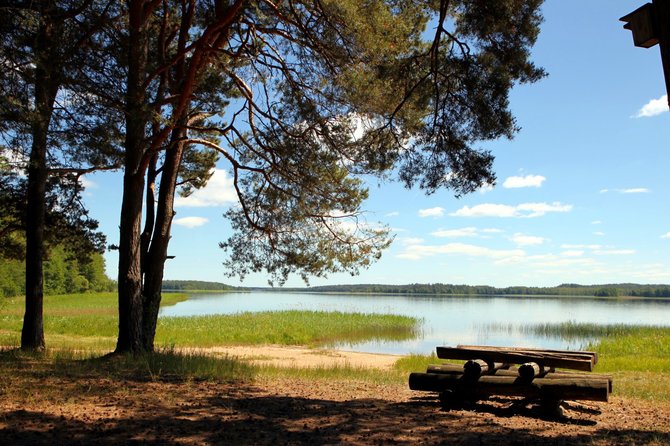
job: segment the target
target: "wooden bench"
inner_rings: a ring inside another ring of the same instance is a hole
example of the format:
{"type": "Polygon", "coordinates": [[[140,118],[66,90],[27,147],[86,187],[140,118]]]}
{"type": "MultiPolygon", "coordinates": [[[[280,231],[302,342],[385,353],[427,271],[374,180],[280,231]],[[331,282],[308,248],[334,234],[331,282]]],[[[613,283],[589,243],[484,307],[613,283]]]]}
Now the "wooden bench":
{"type": "Polygon", "coordinates": [[[452,364],[430,365],[425,373],[411,373],[409,379],[410,390],[440,392],[440,399],[444,402],[485,399],[493,395],[524,397],[524,402],[539,402],[548,410],[562,415],[561,402],[568,400],[607,401],[612,389],[612,376],[591,373],[598,360],[597,353],[586,351],[551,350],[524,348],[460,345],[456,347],[437,347],[436,352],[439,359],[465,360],[464,365],[452,364]],[[577,371],[558,371],[557,368],[577,371]]]}

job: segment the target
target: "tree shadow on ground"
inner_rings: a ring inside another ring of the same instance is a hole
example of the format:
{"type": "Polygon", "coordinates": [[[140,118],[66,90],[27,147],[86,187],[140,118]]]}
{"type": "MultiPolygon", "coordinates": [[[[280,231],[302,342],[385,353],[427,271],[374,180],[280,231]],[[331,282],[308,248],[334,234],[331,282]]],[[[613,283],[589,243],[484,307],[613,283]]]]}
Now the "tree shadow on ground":
{"type": "Polygon", "coordinates": [[[511,445],[534,444],[551,445],[610,444],[670,444],[670,433],[666,432],[578,425],[571,432],[564,429],[557,435],[552,431],[561,426],[553,421],[539,421],[531,413],[521,414],[517,427],[502,424],[504,411],[486,410],[486,404],[480,404],[475,410],[443,410],[437,401],[417,399],[406,402],[391,402],[382,398],[358,399],[347,401],[274,395],[250,384],[196,383],[185,384],[155,383],[154,387],[147,389],[140,386],[126,389],[134,398],[123,398],[118,394],[106,397],[97,393],[93,396],[83,395],[70,403],[82,410],[73,413],[71,408],[42,410],[38,408],[8,410],[0,413],[0,443],[10,445],[85,444],[111,445],[122,444],[148,444],[295,445],[338,444],[362,445],[377,444],[430,444],[459,445],[482,444],[511,445]]]}

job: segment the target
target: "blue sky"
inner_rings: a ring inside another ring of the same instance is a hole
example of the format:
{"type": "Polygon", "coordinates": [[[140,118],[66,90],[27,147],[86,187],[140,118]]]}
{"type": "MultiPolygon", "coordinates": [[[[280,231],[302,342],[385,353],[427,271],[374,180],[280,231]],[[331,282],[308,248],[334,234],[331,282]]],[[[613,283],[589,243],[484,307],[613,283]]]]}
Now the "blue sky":
{"type": "MultiPolygon", "coordinates": [[[[380,221],[392,227],[396,239],[380,261],[356,277],[342,274],[310,281],[312,285],[351,283],[449,283],[502,286],[553,286],[562,283],[670,283],[670,152],[668,145],[670,122],[659,48],[634,48],[630,32],[623,29],[619,18],[643,4],[640,0],[546,0],[543,10],[545,21],[532,58],[547,70],[549,76],[536,84],[517,87],[511,94],[511,106],[522,129],[515,139],[490,142],[482,145],[494,153],[497,186],[456,199],[449,190],[426,196],[419,190],[407,190],[397,183],[371,184],[367,209],[369,221],[380,221]]],[[[243,286],[267,286],[265,275],[248,276],[244,282],[224,276],[222,263],[225,253],[217,246],[231,231],[221,214],[235,201],[222,163],[207,188],[177,203],[170,252],[176,258],[167,262],[165,278],[217,281],[243,286]]],[[[121,174],[98,173],[87,177],[86,202],[111,244],[118,240],[121,174]]],[[[117,258],[113,252],[106,254],[108,274],[115,279],[117,258]]],[[[286,285],[303,286],[303,282],[295,276],[286,285]]]]}

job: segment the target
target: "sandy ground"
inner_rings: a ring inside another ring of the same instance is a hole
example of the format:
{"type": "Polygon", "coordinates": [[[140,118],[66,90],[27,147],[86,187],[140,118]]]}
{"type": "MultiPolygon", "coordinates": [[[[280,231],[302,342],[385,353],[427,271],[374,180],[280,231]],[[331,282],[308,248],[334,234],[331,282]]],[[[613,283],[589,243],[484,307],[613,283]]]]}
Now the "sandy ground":
{"type": "Polygon", "coordinates": [[[380,369],[390,369],[401,356],[396,355],[376,354],[324,349],[313,349],[302,347],[294,347],[267,345],[269,346],[236,346],[218,347],[200,350],[219,356],[227,355],[249,361],[256,364],[265,365],[272,365],[282,367],[316,367],[337,365],[341,366],[348,365],[354,367],[368,367],[380,369]]]}
{"type": "MultiPolygon", "coordinates": [[[[195,445],[204,444],[237,445],[372,445],[376,444],[433,445],[670,445],[670,406],[614,397],[610,402],[593,404],[567,403],[565,417],[560,419],[546,417],[537,407],[519,405],[519,400],[494,398],[464,407],[447,409],[440,404],[435,394],[412,392],[404,385],[383,385],[361,382],[291,378],[261,378],[249,383],[165,380],[161,381],[117,380],[97,376],[72,378],[35,374],[30,387],[17,389],[18,376],[5,377],[0,384],[0,445],[94,444],[98,445],[139,444],[195,445]]],[[[337,362],[386,368],[396,358],[385,355],[373,355],[269,346],[250,349],[243,348],[221,349],[215,353],[239,356],[252,360],[294,365],[316,365],[337,362]]]]}

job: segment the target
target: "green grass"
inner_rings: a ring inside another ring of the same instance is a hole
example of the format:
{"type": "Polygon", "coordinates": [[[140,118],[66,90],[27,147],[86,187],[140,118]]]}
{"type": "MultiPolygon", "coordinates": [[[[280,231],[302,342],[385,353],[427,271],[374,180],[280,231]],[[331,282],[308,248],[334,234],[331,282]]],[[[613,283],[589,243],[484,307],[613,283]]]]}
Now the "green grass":
{"type": "Polygon", "coordinates": [[[141,355],[110,355],[100,356],[100,352],[85,350],[57,350],[49,349],[43,354],[36,355],[15,350],[0,351],[0,366],[3,376],[20,374],[34,377],[47,376],[61,378],[95,377],[109,379],[124,379],[148,381],[201,379],[223,381],[242,381],[251,380],[257,371],[247,363],[228,357],[216,357],[192,351],[176,351],[172,349],[159,349],[155,352],[141,355]]]}
{"type": "Polygon", "coordinates": [[[645,327],[633,325],[621,324],[607,324],[581,323],[570,321],[569,322],[559,323],[531,324],[522,326],[520,331],[538,336],[553,337],[568,340],[596,338],[618,337],[633,334],[637,335],[645,328],[652,330],[662,330],[664,327],[656,326],[645,327]]]}
{"type": "MultiPolygon", "coordinates": [[[[284,311],[189,317],[167,317],[158,319],[156,345],[164,347],[208,347],[220,345],[255,345],[264,344],[317,346],[322,347],[373,340],[399,340],[415,338],[420,321],[414,318],[393,315],[308,311],[284,311]]],[[[58,296],[45,297],[44,325],[47,348],[110,350],[114,348],[117,334],[118,320],[116,313],[116,296],[112,293],[58,296]]],[[[20,299],[10,299],[6,307],[0,310],[0,345],[13,346],[18,345],[22,323],[23,303],[20,299]]],[[[184,295],[170,293],[163,296],[162,305],[169,305],[185,299],[184,295]]]]}
{"type": "MultiPolygon", "coordinates": [[[[117,310],[118,298],[116,293],[111,292],[107,293],[92,293],[60,295],[44,296],[44,311],[45,315],[57,316],[71,316],[87,314],[101,315],[106,314],[114,316],[117,314],[117,310]]],[[[23,316],[24,308],[24,298],[19,297],[1,299],[5,302],[0,308],[0,315],[16,315],[23,316]]],[[[187,294],[181,293],[167,293],[162,296],[161,306],[169,306],[185,300],[188,298],[187,294]]]]}
{"type": "Polygon", "coordinates": [[[590,347],[599,352],[600,360],[596,367],[597,372],[613,374],[614,379],[614,389],[616,394],[656,401],[670,401],[670,327],[628,327],[619,334],[605,337],[590,347]]]}
{"type": "MultiPolygon", "coordinates": [[[[577,341],[582,341],[586,346],[590,341],[612,336],[619,336],[638,332],[643,327],[634,325],[620,324],[610,324],[580,323],[573,321],[560,323],[520,324],[512,323],[488,323],[476,326],[479,331],[485,334],[494,333],[504,333],[513,335],[522,334],[563,340],[572,342],[577,341]]],[[[660,326],[650,326],[649,329],[664,329],[660,326]]]]}
{"type": "Polygon", "coordinates": [[[399,371],[408,374],[412,372],[425,372],[428,365],[435,364],[439,364],[447,361],[438,358],[434,352],[430,355],[425,355],[413,354],[405,356],[396,361],[394,368],[399,371]]]}
{"type": "MultiPolygon", "coordinates": [[[[44,301],[44,320],[45,340],[48,347],[71,349],[87,349],[110,350],[115,347],[118,323],[117,297],[116,293],[91,293],[89,294],[77,294],[45,296],[44,301]]],[[[0,345],[11,346],[19,345],[24,309],[24,298],[5,299],[5,305],[0,308],[0,345]]],[[[186,294],[169,293],[163,296],[161,306],[173,305],[188,298],[186,294]]]]}
{"type": "Polygon", "coordinates": [[[217,345],[255,345],[264,344],[318,346],[331,346],[337,343],[353,343],[370,340],[397,340],[410,339],[416,337],[418,321],[414,318],[392,315],[311,311],[282,311],[276,312],[243,313],[228,315],[160,318],[157,331],[157,342],[165,345],[206,347],[217,345]]]}
{"type": "MultiPolygon", "coordinates": [[[[270,366],[252,366],[244,362],[194,352],[191,348],[221,345],[251,345],[270,344],[321,347],[372,340],[401,340],[416,337],[420,320],[403,316],[310,311],[269,312],[193,317],[168,317],[159,319],[156,341],[159,352],[138,357],[100,358],[101,354],[114,349],[117,332],[116,297],[113,293],[45,297],[45,333],[48,350],[45,362],[54,364],[53,370],[69,370],[73,373],[100,373],[112,376],[139,376],[145,379],[153,379],[172,375],[202,379],[227,379],[226,376],[270,376],[299,377],[317,380],[338,379],[360,380],[381,383],[404,382],[407,376],[400,369],[381,371],[348,366],[306,368],[285,368],[270,366]]],[[[19,346],[24,301],[10,298],[0,311],[0,345],[19,346]]],[[[184,299],[184,295],[168,293],[163,296],[162,305],[168,305],[184,299]]]]}

